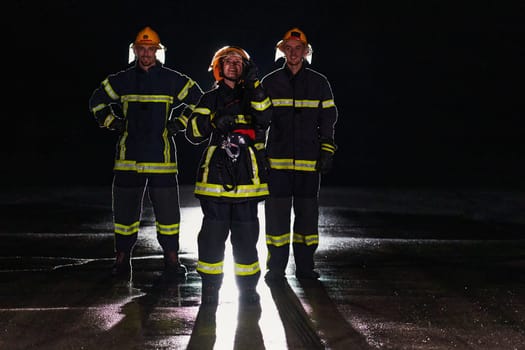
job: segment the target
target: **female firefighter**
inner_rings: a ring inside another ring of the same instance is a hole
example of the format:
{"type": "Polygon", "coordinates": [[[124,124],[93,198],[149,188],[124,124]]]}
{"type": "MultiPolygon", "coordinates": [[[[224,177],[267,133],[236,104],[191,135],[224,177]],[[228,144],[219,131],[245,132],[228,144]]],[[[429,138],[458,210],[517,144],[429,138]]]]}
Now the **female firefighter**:
{"type": "Polygon", "coordinates": [[[203,221],[198,237],[198,261],[196,269],[202,279],[202,304],[217,304],[219,291],[223,278],[225,243],[230,233],[233,253],[235,277],[241,302],[258,303],[259,297],[256,288],[260,275],[260,265],[256,246],[259,236],[258,203],[268,196],[267,175],[267,161],[264,147],[266,131],[271,117],[271,103],[257,76],[257,69],[247,52],[239,47],[227,46],[218,50],[213,57],[210,67],[215,79],[214,87],[203,95],[190,117],[186,131],[186,138],[195,145],[210,140],[202,155],[198,169],[194,193],[200,201],[203,214],[203,221]]]}

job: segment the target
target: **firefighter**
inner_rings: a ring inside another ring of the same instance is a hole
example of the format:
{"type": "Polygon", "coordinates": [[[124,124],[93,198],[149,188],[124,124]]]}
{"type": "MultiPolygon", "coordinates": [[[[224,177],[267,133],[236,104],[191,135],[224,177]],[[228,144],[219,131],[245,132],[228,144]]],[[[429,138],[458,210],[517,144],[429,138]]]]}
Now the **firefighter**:
{"type": "Polygon", "coordinates": [[[295,262],[295,274],[297,278],[310,279],[319,279],[319,274],[314,268],[314,255],[319,243],[318,222],[319,213],[318,202],[321,175],[330,172],[336,147],[334,140],[334,130],[338,115],[331,87],[326,77],[310,67],[312,49],[303,31],[297,28],[293,28],[285,33],[284,37],[276,44],[276,59],[285,56],[285,62],[282,67],[264,76],[261,81],[272,101],[273,111],[266,147],[270,163],[269,182],[270,197],[265,201],[266,241],[268,252],[265,278],[266,282],[283,282],[285,279],[291,243],[295,262]],[[293,224],[291,220],[291,209],[294,213],[293,224]]]}
{"type": "Polygon", "coordinates": [[[232,246],[235,278],[241,302],[256,303],[260,301],[256,288],[260,275],[260,266],[256,244],[259,236],[258,203],[268,196],[267,175],[268,166],[264,146],[266,132],[271,115],[271,104],[257,76],[257,68],[244,49],[234,46],[227,46],[218,50],[214,55],[210,65],[215,81],[213,88],[205,93],[190,117],[185,135],[192,144],[199,144],[209,140],[199,164],[194,194],[200,201],[203,219],[198,238],[198,261],[196,269],[202,280],[202,304],[217,304],[219,290],[222,284],[224,265],[225,243],[229,235],[232,246]]]}
{"type": "Polygon", "coordinates": [[[116,256],[112,271],[114,276],[131,276],[131,259],[134,246],[137,241],[144,197],[146,190],[154,210],[157,239],[163,251],[165,272],[168,276],[183,277],[187,272],[186,267],[179,262],[179,234],[180,214],[177,172],[178,168],[174,136],[186,128],[188,117],[203,93],[199,85],[188,76],[164,66],[158,57],[163,57],[165,47],[161,44],[158,34],[149,27],[144,27],[137,35],[131,47],[135,56],[135,62],[126,69],[110,75],[94,91],[89,101],[89,107],[100,127],[115,131],[119,135],[116,147],[112,188],[112,199],[116,256]],[[179,106],[182,111],[179,116],[175,112],[179,106]]]}

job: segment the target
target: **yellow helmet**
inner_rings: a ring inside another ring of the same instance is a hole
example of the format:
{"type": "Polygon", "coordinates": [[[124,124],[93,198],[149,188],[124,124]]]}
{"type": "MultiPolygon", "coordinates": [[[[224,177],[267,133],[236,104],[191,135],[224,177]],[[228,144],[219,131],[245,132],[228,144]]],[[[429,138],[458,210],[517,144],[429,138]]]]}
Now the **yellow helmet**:
{"type": "Polygon", "coordinates": [[[213,57],[209,67],[208,71],[213,71],[213,75],[216,81],[223,79],[221,71],[221,63],[223,58],[229,55],[238,55],[244,59],[249,60],[250,58],[249,54],[243,49],[239,47],[235,46],[225,46],[216,51],[213,57]]]}
{"type": "Polygon", "coordinates": [[[160,43],[160,39],[157,33],[152,29],[148,26],[144,28],[138,33],[134,42],[134,45],[149,45],[154,46],[160,49],[161,48],[160,43]]]}
{"type": "Polygon", "coordinates": [[[304,44],[308,51],[305,57],[308,62],[311,63],[313,51],[312,46],[308,42],[307,38],[304,32],[298,28],[294,27],[286,32],[283,37],[283,39],[277,42],[276,46],[275,61],[276,61],[280,58],[285,56],[282,48],[285,42],[289,40],[297,40],[304,44]]]}

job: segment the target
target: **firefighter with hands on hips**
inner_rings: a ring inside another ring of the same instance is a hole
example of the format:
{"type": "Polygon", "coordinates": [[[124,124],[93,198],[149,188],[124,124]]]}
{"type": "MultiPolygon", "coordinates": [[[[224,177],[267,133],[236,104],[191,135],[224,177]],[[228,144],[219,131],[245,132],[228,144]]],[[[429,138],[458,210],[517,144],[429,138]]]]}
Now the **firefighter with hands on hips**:
{"type": "Polygon", "coordinates": [[[210,67],[215,79],[214,87],[205,93],[191,115],[186,130],[186,136],[191,143],[196,144],[209,140],[200,160],[194,193],[200,201],[203,219],[198,238],[198,260],[196,269],[202,279],[202,303],[216,305],[224,274],[225,243],[229,235],[232,246],[235,280],[238,287],[240,302],[259,303],[259,297],[256,287],[261,274],[257,248],[259,233],[258,204],[268,196],[267,174],[268,164],[264,147],[266,132],[271,116],[271,103],[259,81],[257,68],[244,49],[234,46],[225,46],[217,51],[213,57],[210,67]]]}
{"type": "Polygon", "coordinates": [[[174,136],[186,128],[188,118],[203,92],[198,84],[186,75],[166,67],[159,59],[166,48],[161,44],[158,34],[149,27],[145,27],[137,35],[135,40],[130,46],[135,56],[135,63],[126,69],[110,75],[94,91],[89,101],[89,107],[100,127],[115,131],[118,135],[118,140],[116,145],[112,191],[116,259],[112,271],[113,275],[124,277],[131,277],[131,260],[133,249],[137,241],[144,197],[146,190],[154,210],[157,239],[163,251],[165,272],[167,277],[185,277],[187,272],[186,267],[179,262],[179,234],[180,216],[177,157],[174,136]],[[170,115],[179,108],[183,109],[180,115],[170,115]]]}
{"type": "Polygon", "coordinates": [[[285,32],[283,39],[276,44],[276,59],[285,56],[285,65],[265,75],[261,81],[272,101],[273,109],[271,124],[268,131],[266,147],[270,163],[269,182],[270,197],[265,200],[266,241],[268,252],[265,278],[266,282],[284,282],[291,244],[295,263],[295,276],[301,279],[319,279],[319,274],[314,268],[314,255],[319,243],[318,222],[319,214],[318,203],[321,175],[330,172],[336,147],[334,140],[334,129],[338,116],[331,87],[326,77],[310,67],[312,49],[304,33],[298,27],[285,32]],[[291,209],[294,213],[294,220],[291,224],[291,209]]]}

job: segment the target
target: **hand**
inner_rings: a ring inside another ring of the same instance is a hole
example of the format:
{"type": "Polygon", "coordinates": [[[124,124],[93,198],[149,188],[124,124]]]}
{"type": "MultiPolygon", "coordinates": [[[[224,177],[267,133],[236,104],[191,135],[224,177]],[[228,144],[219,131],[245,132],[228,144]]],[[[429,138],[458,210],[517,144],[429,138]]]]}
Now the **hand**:
{"type": "Polygon", "coordinates": [[[244,64],[243,73],[242,75],[243,79],[247,85],[247,87],[253,88],[255,83],[258,79],[258,69],[254,62],[251,60],[247,60],[245,59],[243,60],[244,64]]]}
{"type": "Polygon", "coordinates": [[[325,174],[329,173],[332,168],[333,164],[333,154],[329,152],[325,151],[321,151],[320,157],[319,158],[316,164],[316,170],[320,172],[321,174],[325,174]]]}
{"type": "Polygon", "coordinates": [[[168,121],[166,127],[168,131],[168,136],[170,137],[174,136],[179,132],[185,129],[181,122],[175,119],[172,119],[168,121]]]}
{"type": "Polygon", "coordinates": [[[118,118],[114,118],[114,119],[108,127],[109,130],[115,131],[120,134],[124,132],[125,128],[125,121],[122,119],[118,118]]]}
{"type": "Polygon", "coordinates": [[[215,128],[225,134],[232,130],[234,126],[235,122],[235,116],[233,115],[227,114],[225,115],[216,115],[212,122],[215,126],[215,128]]]}

